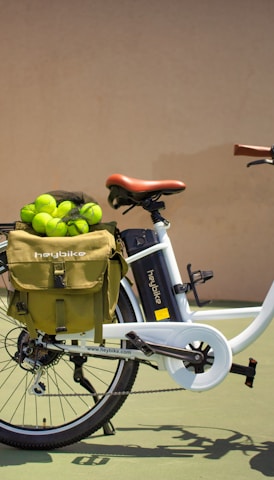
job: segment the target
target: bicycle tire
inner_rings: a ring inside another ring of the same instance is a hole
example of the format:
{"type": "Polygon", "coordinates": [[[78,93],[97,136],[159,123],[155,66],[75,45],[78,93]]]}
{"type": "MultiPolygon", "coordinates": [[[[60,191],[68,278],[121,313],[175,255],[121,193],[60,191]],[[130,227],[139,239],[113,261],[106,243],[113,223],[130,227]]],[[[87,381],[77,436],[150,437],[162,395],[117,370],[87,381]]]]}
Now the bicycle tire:
{"type": "MultiPolygon", "coordinates": [[[[20,365],[16,356],[16,351],[18,344],[27,333],[24,327],[6,314],[6,300],[1,296],[0,317],[0,442],[21,449],[47,450],[62,447],[79,441],[89,436],[108,423],[121,407],[128,395],[112,395],[119,392],[130,392],[134,383],[138,370],[139,364],[136,360],[106,359],[88,356],[84,369],[85,380],[91,384],[98,393],[104,391],[101,397],[94,400],[94,396],[73,379],[74,369],[68,355],[44,356],[45,371],[40,387],[45,389],[48,394],[36,395],[30,394],[30,387],[33,383],[35,372],[27,369],[24,365],[20,365]]],[[[121,288],[116,311],[117,322],[136,322],[133,309],[125,291],[121,288]]],[[[126,341],[116,341],[116,345],[126,347],[126,341]]],[[[113,342],[105,345],[113,346],[113,342]]]]}

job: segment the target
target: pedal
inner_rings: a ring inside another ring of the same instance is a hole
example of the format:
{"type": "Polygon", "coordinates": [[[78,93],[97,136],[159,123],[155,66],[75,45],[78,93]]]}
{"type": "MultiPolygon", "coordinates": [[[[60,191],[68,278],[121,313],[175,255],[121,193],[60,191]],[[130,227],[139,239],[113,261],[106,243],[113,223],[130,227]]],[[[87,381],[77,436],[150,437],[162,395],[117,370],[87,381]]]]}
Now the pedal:
{"type": "Polygon", "coordinates": [[[253,387],[253,384],[254,378],[256,374],[256,370],[257,362],[255,359],[251,358],[249,360],[249,369],[250,369],[252,373],[250,377],[249,374],[246,378],[245,385],[251,388],[253,387]]]}
{"type": "Polygon", "coordinates": [[[249,359],[249,363],[248,367],[237,364],[232,364],[230,372],[233,373],[242,375],[246,376],[246,378],[245,385],[252,389],[253,386],[254,378],[256,374],[256,370],[257,362],[255,359],[251,358],[249,359]]]}

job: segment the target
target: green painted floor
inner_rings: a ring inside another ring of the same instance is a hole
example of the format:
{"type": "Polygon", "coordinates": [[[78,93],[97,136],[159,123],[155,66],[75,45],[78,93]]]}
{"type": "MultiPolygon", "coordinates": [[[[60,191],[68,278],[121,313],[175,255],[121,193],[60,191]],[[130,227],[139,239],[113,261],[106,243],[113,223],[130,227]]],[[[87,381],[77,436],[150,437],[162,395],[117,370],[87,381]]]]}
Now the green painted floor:
{"type": "MultiPolygon", "coordinates": [[[[244,377],[230,374],[221,385],[208,392],[196,393],[181,391],[165,393],[151,393],[131,395],[113,420],[116,430],[115,436],[104,436],[102,431],[77,444],[56,451],[21,451],[0,444],[1,479],[5,480],[16,479],[25,480],[31,478],[47,479],[55,475],[64,479],[82,479],[93,478],[97,480],[139,479],[146,478],[161,480],[173,480],[191,478],[195,480],[213,478],[227,480],[232,478],[254,480],[274,476],[274,385],[273,364],[274,322],[265,334],[251,347],[236,357],[234,362],[247,364],[250,355],[258,360],[257,373],[253,390],[244,386],[244,377]]],[[[142,365],[134,391],[177,387],[165,372],[157,372],[142,365]]],[[[224,321],[213,324],[230,338],[246,324],[242,321],[224,321]]]]}

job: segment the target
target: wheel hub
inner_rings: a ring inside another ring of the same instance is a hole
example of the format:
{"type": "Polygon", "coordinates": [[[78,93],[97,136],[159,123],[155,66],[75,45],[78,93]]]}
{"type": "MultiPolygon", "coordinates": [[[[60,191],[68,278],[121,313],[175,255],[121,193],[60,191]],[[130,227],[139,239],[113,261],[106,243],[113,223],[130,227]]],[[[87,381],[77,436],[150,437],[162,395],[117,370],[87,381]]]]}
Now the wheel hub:
{"type": "MultiPolygon", "coordinates": [[[[46,368],[58,362],[62,355],[61,352],[52,351],[38,344],[30,338],[29,333],[25,329],[17,328],[12,330],[7,334],[5,344],[7,352],[12,359],[19,364],[22,369],[27,370],[35,370],[40,367],[46,368]]],[[[42,341],[49,342],[52,340],[49,336],[45,336],[42,341]]]]}

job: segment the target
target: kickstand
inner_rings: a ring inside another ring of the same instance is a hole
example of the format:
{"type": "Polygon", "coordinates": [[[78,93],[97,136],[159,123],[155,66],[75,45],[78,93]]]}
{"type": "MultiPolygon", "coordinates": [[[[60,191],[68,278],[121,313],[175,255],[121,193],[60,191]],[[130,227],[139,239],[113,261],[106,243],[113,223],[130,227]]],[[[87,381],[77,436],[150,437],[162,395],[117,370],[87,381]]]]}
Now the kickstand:
{"type": "MultiPolygon", "coordinates": [[[[95,389],[88,380],[84,377],[82,368],[83,364],[87,361],[87,357],[83,356],[75,355],[70,355],[70,361],[74,362],[75,367],[74,374],[74,381],[78,383],[83,387],[90,393],[92,394],[95,404],[100,400],[95,389]]],[[[104,435],[115,435],[115,428],[110,420],[102,425],[104,435]]]]}
{"type": "Polygon", "coordinates": [[[102,428],[103,428],[104,435],[108,436],[109,435],[115,435],[115,429],[111,421],[109,421],[105,423],[102,428]]]}

